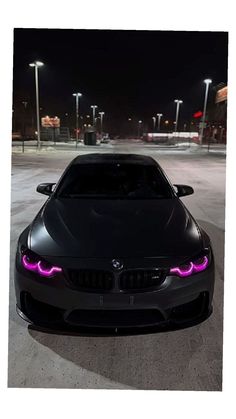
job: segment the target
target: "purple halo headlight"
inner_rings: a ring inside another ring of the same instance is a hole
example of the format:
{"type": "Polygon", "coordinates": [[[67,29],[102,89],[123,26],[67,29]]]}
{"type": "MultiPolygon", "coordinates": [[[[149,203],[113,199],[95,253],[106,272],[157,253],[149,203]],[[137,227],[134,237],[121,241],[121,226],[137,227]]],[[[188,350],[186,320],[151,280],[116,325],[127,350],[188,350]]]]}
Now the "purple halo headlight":
{"type": "Polygon", "coordinates": [[[207,256],[203,256],[203,257],[198,259],[193,262],[188,263],[188,264],[177,267],[172,268],[170,269],[170,273],[176,275],[180,277],[186,277],[192,275],[192,274],[200,272],[204,270],[208,267],[209,263],[209,259],[207,256]]]}
{"type": "Polygon", "coordinates": [[[62,268],[48,264],[47,262],[47,264],[42,260],[34,254],[33,255],[31,259],[31,253],[27,254],[25,252],[22,256],[22,264],[24,268],[30,271],[33,271],[44,277],[52,277],[57,273],[62,272],[62,268]]]}

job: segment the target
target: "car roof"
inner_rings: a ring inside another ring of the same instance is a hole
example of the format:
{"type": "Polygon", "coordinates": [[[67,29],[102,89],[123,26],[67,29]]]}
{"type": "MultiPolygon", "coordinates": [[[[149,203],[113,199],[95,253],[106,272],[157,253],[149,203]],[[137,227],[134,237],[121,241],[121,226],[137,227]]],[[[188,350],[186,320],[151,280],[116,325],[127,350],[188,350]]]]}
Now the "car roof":
{"type": "Polygon", "coordinates": [[[97,163],[125,163],[130,164],[151,165],[157,165],[156,161],[152,158],[148,156],[144,155],[135,154],[115,153],[90,153],[92,154],[88,154],[77,156],[71,163],[71,165],[97,163]]]}

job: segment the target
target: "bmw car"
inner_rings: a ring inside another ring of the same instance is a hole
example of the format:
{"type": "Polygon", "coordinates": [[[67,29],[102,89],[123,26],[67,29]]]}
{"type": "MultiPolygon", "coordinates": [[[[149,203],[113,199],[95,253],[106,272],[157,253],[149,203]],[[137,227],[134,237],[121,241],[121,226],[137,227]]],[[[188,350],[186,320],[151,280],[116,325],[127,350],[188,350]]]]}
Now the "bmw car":
{"type": "Polygon", "coordinates": [[[126,333],[174,330],[195,325],[208,318],[211,313],[214,287],[214,258],[209,236],[194,219],[180,198],[194,193],[192,187],[187,185],[172,185],[158,163],[152,157],[135,154],[96,154],[78,155],[68,166],[57,183],[43,183],[37,186],[37,191],[48,196],[46,201],[32,222],[21,234],[18,241],[15,264],[16,309],[19,315],[35,327],[50,329],[95,333],[126,333]]]}

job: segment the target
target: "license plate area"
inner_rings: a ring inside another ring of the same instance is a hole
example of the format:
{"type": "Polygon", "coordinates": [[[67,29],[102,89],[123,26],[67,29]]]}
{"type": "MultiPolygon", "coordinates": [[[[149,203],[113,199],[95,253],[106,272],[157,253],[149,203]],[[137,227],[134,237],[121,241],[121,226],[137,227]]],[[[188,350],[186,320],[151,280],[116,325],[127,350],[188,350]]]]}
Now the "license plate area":
{"type": "Polygon", "coordinates": [[[123,294],[117,294],[113,293],[115,294],[105,294],[99,297],[99,305],[103,307],[104,308],[108,308],[125,307],[129,307],[129,306],[134,304],[134,297],[132,296],[127,295],[123,294]]]}

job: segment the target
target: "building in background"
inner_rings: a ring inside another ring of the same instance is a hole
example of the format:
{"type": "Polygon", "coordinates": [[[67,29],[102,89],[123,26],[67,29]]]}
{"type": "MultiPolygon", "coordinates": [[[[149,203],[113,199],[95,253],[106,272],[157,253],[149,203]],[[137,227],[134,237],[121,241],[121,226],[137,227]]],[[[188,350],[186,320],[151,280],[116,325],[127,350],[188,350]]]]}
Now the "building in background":
{"type": "Polygon", "coordinates": [[[224,83],[220,83],[213,88],[213,94],[211,102],[209,105],[209,108],[207,118],[207,127],[205,131],[205,141],[211,140],[211,142],[220,143],[226,143],[227,131],[227,102],[228,86],[224,83]]]}

